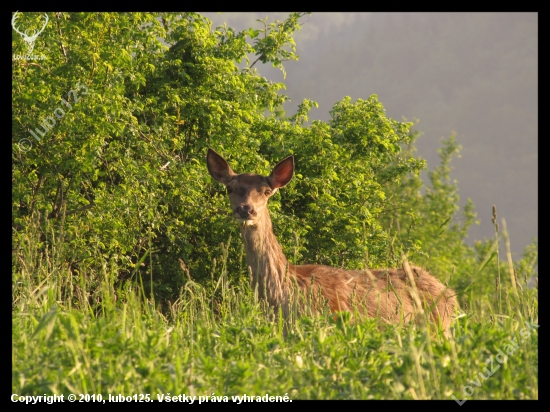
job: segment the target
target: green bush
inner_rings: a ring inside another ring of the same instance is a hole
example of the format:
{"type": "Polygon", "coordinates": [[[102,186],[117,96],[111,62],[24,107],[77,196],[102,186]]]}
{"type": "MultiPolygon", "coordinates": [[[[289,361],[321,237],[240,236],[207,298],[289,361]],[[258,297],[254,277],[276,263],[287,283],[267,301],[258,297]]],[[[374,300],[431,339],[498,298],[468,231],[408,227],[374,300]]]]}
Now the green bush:
{"type": "MultiPolygon", "coordinates": [[[[278,92],[285,86],[265,80],[250,66],[240,69],[237,64],[255,52],[260,61],[280,65],[283,59],[294,58],[292,32],[299,28],[300,14],[292,14],[286,21],[273,23],[262,30],[237,32],[223,27],[213,30],[208,20],[194,13],[161,15],[139,14],[56,14],[62,37],[50,32],[39,46],[49,58],[37,66],[21,61],[14,62],[13,197],[13,223],[19,232],[25,230],[34,216],[55,218],[55,229],[64,239],[67,263],[76,276],[100,274],[99,260],[110,259],[119,266],[119,279],[127,279],[135,272],[153,281],[155,293],[164,298],[174,297],[186,280],[178,259],[184,260],[194,280],[208,282],[223,242],[239,237],[236,226],[227,216],[227,204],[222,188],[208,177],[204,161],[206,147],[213,147],[229,159],[234,170],[266,174],[277,161],[289,154],[295,154],[297,173],[291,185],[271,205],[276,231],[287,253],[299,260],[354,268],[362,265],[368,249],[372,265],[385,265],[388,235],[377,219],[387,205],[385,186],[425,167],[423,160],[401,158],[401,145],[409,143],[409,124],[389,119],[375,96],[353,102],[347,97],[333,107],[331,122],[303,126],[313,102],[305,100],[295,115],[289,118],[278,116],[286,97],[278,92]],[[59,99],[78,84],[86,86],[88,93],[28,152],[19,151],[17,143],[59,104],[59,99]]],[[[229,246],[228,271],[234,276],[246,275],[240,241],[232,241],[229,246]]],[[[14,37],[14,48],[22,47],[18,38],[14,37]]]]}

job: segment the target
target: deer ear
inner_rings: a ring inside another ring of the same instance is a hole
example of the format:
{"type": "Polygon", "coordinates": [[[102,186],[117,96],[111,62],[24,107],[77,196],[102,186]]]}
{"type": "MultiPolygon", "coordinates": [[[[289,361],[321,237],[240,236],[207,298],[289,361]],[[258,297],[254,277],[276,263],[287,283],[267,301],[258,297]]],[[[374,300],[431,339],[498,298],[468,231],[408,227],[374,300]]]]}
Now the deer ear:
{"type": "Polygon", "coordinates": [[[207,158],[207,164],[208,170],[211,176],[217,181],[222,183],[226,185],[231,181],[232,177],[236,175],[230,167],[226,160],[213,150],[208,147],[207,158]]]}
{"type": "Polygon", "coordinates": [[[292,178],[294,171],[294,156],[288,156],[288,157],[279,162],[274,168],[272,172],[268,178],[270,182],[271,188],[275,189],[283,187],[289,183],[292,178]]]}

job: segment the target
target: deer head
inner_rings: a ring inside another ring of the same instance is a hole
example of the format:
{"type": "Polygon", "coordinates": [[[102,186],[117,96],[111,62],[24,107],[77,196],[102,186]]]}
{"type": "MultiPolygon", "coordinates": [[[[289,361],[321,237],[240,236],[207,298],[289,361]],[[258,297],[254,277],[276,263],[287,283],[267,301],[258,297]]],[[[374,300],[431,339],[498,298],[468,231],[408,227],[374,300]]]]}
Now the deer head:
{"type": "Polygon", "coordinates": [[[283,187],[289,183],[294,173],[294,160],[293,156],[288,156],[277,164],[269,176],[265,176],[248,173],[238,174],[233,171],[225,159],[209,147],[207,155],[207,164],[210,175],[217,181],[224,184],[226,187],[230,202],[233,217],[238,221],[248,225],[255,225],[261,220],[267,210],[267,203],[269,199],[279,188],[283,187]]]}

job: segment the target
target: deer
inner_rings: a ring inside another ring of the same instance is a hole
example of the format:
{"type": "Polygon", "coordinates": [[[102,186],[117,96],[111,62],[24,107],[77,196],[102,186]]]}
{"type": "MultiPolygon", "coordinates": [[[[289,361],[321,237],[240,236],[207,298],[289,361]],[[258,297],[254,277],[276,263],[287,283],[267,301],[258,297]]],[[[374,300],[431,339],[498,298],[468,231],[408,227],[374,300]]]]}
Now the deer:
{"type": "Polygon", "coordinates": [[[405,257],[401,268],[350,270],[315,264],[295,265],[288,261],[274,233],[270,216],[267,206],[269,198],[291,181],[294,173],[294,156],[288,156],[276,164],[269,176],[250,173],[235,173],[224,158],[213,149],[208,148],[206,162],[209,173],[214,180],[225,185],[229,199],[232,216],[239,224],[248,267],[251,274],[253,291],[277,313],[282,312],[282,316],[287,320],[293,307],[301,314],[309,304],[311,310],[318,311],[329,309],[334,314],[341,312],[354,312],[354,306],[361,315],[380,319],[385,323],[414,322],[418,324],[421,319],[427,319],[431,326],[440,325],[446,338],[451,338],[450,329],[451,319],[458,306],[454,291],[446,287],[434,276],[420,267],[409,264],[405,257]],[[298,295],[309,299],[295,299],[298,295]]]}

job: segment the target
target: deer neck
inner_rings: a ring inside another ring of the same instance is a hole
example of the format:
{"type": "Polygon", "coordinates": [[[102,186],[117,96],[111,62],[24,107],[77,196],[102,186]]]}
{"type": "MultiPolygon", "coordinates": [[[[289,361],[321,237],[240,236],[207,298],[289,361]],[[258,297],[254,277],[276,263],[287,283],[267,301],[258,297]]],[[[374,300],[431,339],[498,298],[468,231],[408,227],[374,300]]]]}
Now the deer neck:
{"type": "Polygon", "coordinates": [[[252,274],[252,286],[255,291],[257,287],[259,297],[267,300],[269,304],[277,309],[281,307],[286,316],[288,311],[289,285],[290,280],[287,275],[288,263],[281,246],[273,233],[272,224],[268,210],[267,207],[254,225],[241,224],[241,233],[246,253],[247,263],[251,270],[252,274]]]}

